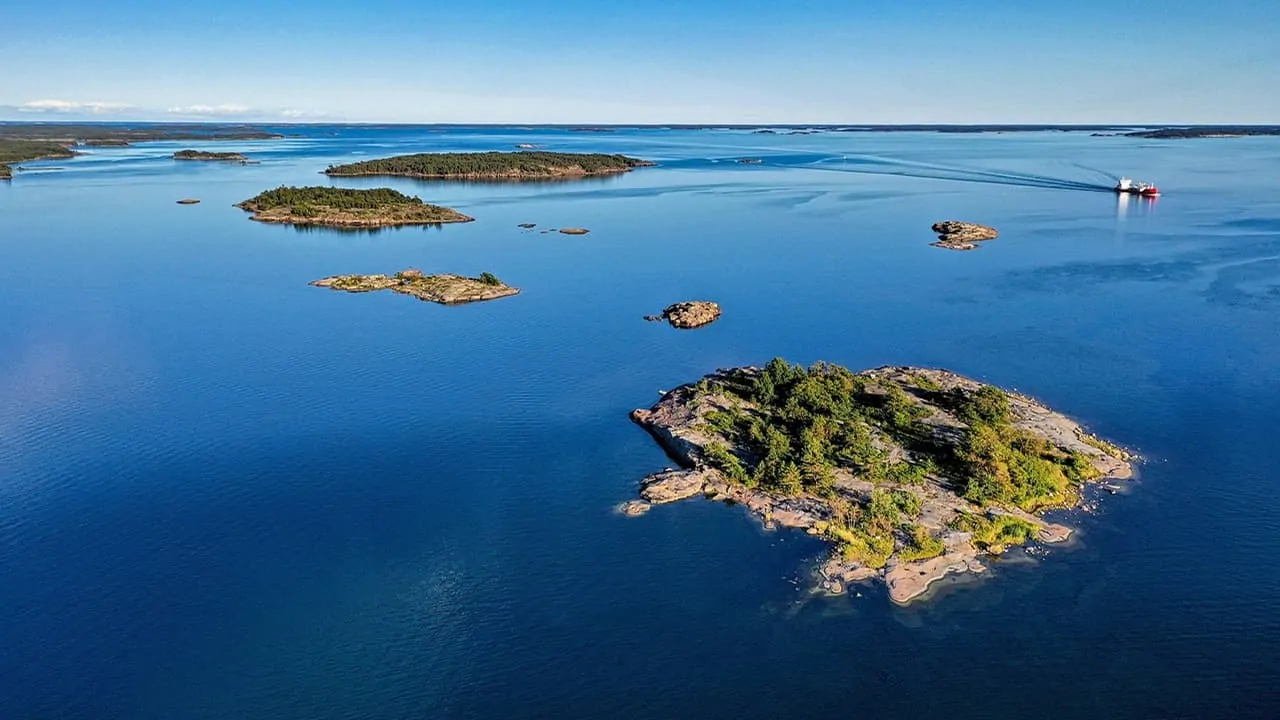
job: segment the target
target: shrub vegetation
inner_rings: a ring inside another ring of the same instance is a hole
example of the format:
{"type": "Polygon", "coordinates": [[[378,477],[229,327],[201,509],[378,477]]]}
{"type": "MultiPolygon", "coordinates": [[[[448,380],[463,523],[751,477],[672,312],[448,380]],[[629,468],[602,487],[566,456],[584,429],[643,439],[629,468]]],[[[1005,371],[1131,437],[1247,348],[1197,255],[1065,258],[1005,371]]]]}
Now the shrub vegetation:
{"type": "Polygon", "coordinates": [[[992,386],[985,386],[975,392],[955,392],[954,413],[968,425],[964,443],[957,450],[965,498],[980,505],[1012,505],[1031,512],[1047,507],[1068,505],[1076,500],[1080,483],[1097,477],[1099,473],[1087,456],[1077,452],[1068,452],[1013,425],[1006,393],[992,386]]]}

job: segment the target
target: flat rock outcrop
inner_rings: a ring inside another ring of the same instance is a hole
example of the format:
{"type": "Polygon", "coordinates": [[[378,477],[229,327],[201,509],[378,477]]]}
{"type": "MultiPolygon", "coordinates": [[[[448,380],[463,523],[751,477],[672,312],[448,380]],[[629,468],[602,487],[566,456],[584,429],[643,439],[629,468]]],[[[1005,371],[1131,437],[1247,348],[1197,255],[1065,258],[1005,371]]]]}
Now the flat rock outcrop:
{"type": "Polygon", "coordinates": [[[931,244],[936,247],[955,250],[972,250],[978,247],[977,243],[998,237],[998,231],[993,228],[979,224],[959,221],[942,221],[932,225],[932,230],[940,235],[938,241],[931,244]]]}
{"type": "Polygon", "coordinates": [[[656,505],[698,496],[740,505],[769,528],[797,528],[830,541],[834,551],[819,569],[822,587],[837,593],[853,582],[882,580],[892,601],[903,604],[924,596],[933,583],[950,575],[987,573],[985,558],[1022,544],[1062,542],[1072,529],[1041,519],[1043,511],[1082,504],[1086,485],[1108,479],[1131,477],[1134,455],[1085,432],[1076,422],[1032,399],[943,370],[907,367],[884,367],[855,373],[823,362],[806,369],[776,359],[767,366],[724,369],[667,392],[651,408],[633,410],[630,418],[649,432],[681,467],[655,473],[640,483],[640,502],[623,513],[638,514],[656,505]]]}
{"type": "Polygon", "coordinates": [[[388,290],[397,293],[410,295],[421,300],[445,304],[457,304],[488,300],[519,294],[519,289],[507,285],[489,273],[473,278],[449,274],[426,275],[415,269],[408,269],[392,275],[377,274],[369,275],[341,275],[328,277],[311,282],[313,286],[354,293],[388,290]]]}

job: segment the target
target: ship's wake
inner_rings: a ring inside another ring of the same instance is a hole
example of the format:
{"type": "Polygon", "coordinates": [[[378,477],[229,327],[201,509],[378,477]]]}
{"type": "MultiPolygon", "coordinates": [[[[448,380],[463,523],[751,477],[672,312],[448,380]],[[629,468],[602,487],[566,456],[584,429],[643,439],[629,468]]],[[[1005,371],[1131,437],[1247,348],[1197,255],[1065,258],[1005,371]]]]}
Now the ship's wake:
{"type": "Polygon", "coordinates": [[[962,182],[979,183],[1046,189],[1092,192],[1112,192],[1116,178],[1103,171],[1080,165],[1072,165],[1098,178],[1094,181],[1011,171],[926,163],[864,155],[847,155],[826,158],[811,163],[788,165],[799,168],[860,174],[883,175],[962,182]]]}

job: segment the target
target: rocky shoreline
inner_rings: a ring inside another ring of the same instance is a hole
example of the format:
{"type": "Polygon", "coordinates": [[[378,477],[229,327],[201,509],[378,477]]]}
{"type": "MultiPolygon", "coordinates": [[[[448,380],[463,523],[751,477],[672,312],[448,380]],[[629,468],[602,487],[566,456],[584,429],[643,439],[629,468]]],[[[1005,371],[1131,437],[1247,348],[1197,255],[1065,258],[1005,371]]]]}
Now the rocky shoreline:
{"type": "MultiPolygon", "coordinates": [[[[968,429],[950,399],[970,397],[989,386],[945,370],[905,367],[884,367],[850,375],[873,393],[902,398],[916,414],[915,431],[923,440],[908,448],[887,435],[873,434],[874,442],[891,462],[890,467],[928,467],[929,471],[909,479],[894,475],[871,478],[837,467],[831,484],[820,491],[780,492],[731,478],[724,468],[723,449],[750,465],[753,454],[723,428],[725,412],[760,413],[759,408],[723,389],[760,376],[759,367],[722,370],[666,393],[652,408],[634,410],[630,418],[649,432],[681,467],[652,474],[641,482],[639,498],[620,506],[624,515],[640,515],[657,505],[697,496],[741,505],[768,528],[794,528],[829,540],[836,548],[818,570],[824,590],[841,593],[850,583],[881,580],[894,603],[905,604],[922,597],[934,583],[952,574],[981,574],[987,571],[985,559],[1026,541],[1054,543],[1069,539],[1072,529],[1042,519],[1043,507],[1030,512],[1015,506],[975,503],[960,494],[954,472],[946,460],[963,442],[968,429]],[[893,494],[915,509],[914,517],[889,530],[890,545],[880,563],[847,552],[850,529],[840,524],[852,506],[865,519],[868,507],[893,494]]],[[[1006,392],[1011,427],[1064,454],[1090,464],[1086,482],[1131,478],[1134,456],[1085,432],[1078,423],[1030,398],[1006,392]]],[[[1054,507],[1071,507],[1081,502],[1077,486],[1067,502],[1054,507]]]]}

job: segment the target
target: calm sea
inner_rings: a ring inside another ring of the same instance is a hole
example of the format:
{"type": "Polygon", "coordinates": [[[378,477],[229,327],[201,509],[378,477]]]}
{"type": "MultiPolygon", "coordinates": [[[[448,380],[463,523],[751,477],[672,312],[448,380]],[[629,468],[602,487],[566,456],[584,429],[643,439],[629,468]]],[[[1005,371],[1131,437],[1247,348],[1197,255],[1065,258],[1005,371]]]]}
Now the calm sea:
{"type": "Polygon", "coordinates": [[[1143,718],[1268,717],[1280,712],[1280,157],[1280,138],[1156,141],[1063,132],[958,135],[925,133],[753,134],[747,130],[623,129],[607,133],[512,127],[305,126],[284,128],[286,140],[209,145],[251,153],[258,166],[173,162],[168,155],[191,142],[94,149],[76,160],[32,163],[0,192],[0,718],[603,718],[752,717],[1143,718]],[[1068,520],[1082,528],[1075,546],[999,562],[987,582],[950,587],[928,603],[898,609],[874,586],[837,599],[811,595],[807,576],[824,547],[803,534],[763,532],[738,509],[692,500],[625,520],[612,510],[668,459],[626,413],[713,369],[773,358],[864,367],[892,364],[938,365],[1034,395],[1147,457],[1139,482],[1068,520]],[[512,149],[520,142],[555,150],[625,152],[662,164],[608,180],[533,185],[443,184],[394,179],[333,181],[347,187],[387,185],[477,217],[473,224],[361,234],[254,224],[232,204],[279,184],[327,184],[326,164],[418,151],[512,149]],[[392,272],[412,265],[428,272],[495,273],[524,293],[489,303],[447,308],[388,294],[348,295],[307,287],[307,281],[335,273],[392,272]],[[993,224],[1002,236],[967,254],[931,248],[930,224],[945,218],[993,224]],[[715,299],[726,309],[719,323],[685,333],[640,318],[684,299],[715,299]],[[1161,185],[1161,199],[1123,204],[1105,189],[1120,173],[1161,185]],[[591,228],[586,237],[539,233],[561,225],[591,228]]]}

